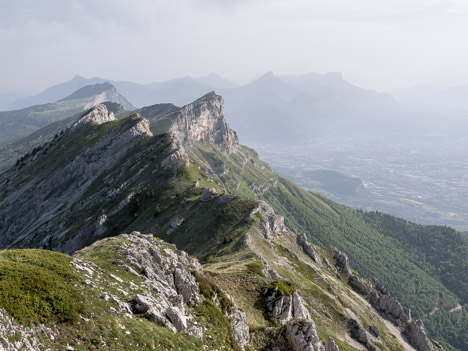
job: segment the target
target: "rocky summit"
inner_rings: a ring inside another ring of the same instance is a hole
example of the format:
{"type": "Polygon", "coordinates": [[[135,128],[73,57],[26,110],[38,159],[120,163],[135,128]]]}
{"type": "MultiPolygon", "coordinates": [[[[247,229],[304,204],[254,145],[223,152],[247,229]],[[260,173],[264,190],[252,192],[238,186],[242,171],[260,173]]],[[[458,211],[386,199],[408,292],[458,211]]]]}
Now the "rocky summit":
{"type": "Polygon", "coordinates": [[[310,233],[296,232],[290,211],[298,215],[304,212],[308,201],[314,201],[316,211],[333,218],[341,218],[333,205],[298,188],[276,175],[253,151],[239,144],[237,136],[225,121],[222,97],[211,93],[182,108],[167,104],[150,106],[118,119],[105,105],[99,104],[84,113],[53,139],[18,159],[15,165],[0,175],[0,267],[0,345],[6,350],[290,350],[298,351],[379,350],[441,350],[440,344],[432,343],[423,326],[377,279],[367,279],[353,269],[353,260],[337,248],[315,245],[310,239],[310,233]]]}

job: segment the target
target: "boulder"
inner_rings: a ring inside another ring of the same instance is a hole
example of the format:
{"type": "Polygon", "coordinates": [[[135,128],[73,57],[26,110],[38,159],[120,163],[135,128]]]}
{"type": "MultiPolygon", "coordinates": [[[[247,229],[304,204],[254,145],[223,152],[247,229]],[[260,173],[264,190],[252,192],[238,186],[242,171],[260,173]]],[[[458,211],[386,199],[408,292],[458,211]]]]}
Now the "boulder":
{"type": "Polygon", "coordinates": [[[146,296],[140,294],[136,294],[134,298],[134,306],[135,310],[139,313],[145,313],[150,310],[153,304],[151,300],[151,299],[146,296]]]}
{"type": "Polygon", "coordinates": [[[182,312],[178,307],[170,307],[166,312],[166,314],[168,318],[174,326],[176,329],[178,333],[187,329],[187,322],[186,317],[183,310],[182,312]]]}
{"type": "Polygon", "coordinates": [[[215,188],[211,187],[210,187],[203,192],[201,196],[200,201],[204,202],[207,201],[213,197],[217,192],[215,188]]]}
{"type": "Polygon", "coordinates": [[[336,251],[334,257],[336,261],[336,267],[342,272],[349,275],[350,273],[351,275],[351,270],[349,265],[349,261],[347,255],[339,251],[336,251]]]}

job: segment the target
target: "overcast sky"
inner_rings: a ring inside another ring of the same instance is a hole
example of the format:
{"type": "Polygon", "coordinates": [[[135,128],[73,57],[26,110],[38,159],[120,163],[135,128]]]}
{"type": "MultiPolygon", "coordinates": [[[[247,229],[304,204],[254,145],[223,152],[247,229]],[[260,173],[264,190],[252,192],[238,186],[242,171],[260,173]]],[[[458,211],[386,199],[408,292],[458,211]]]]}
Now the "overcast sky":
{"type": "Polygon", "coordinates": [[[216,0],[0,0],[0,91],[21,91],[36,93],[51,85],[70,79],[76,74],[88,77],[97,76],[110,79],[143,82],[159,81],[184,76],[200,76],[215,72],[237,82],[245,82],[262,73],[270,70],[277,74],[340,71],[346,80],[365,88],[390,91],[419,84],[446,86],[468,83],[468,0],[216,0]]]}

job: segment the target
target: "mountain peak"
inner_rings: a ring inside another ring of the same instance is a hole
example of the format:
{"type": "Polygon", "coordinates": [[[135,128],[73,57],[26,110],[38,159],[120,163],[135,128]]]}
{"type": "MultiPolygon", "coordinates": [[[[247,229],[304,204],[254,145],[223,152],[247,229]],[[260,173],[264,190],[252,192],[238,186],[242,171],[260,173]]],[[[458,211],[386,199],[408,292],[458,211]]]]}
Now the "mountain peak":
{"type": "Polygon", "coordinates": [[[88,85],[84,87],[79,89],[70,95],[58,101],[60,102],[93,98],[86,106],[87,109],[95,105],[108,101],[116,102],[124,106],[126,110],[134,110],[135,108],[126,98],[122,96],[112,84],[108,82],[105,82],[92,85],[88,85]]]}
{"type": "Polygon", "coordinates": [[[79,75],[75,75],[71,80],[72,81],[79,81],[86,80],[86,78],[83,78],[85,77],[79,75]]]}
{"type": "Polygon", "coordinates": [[[95,106],[82,115],[73,125],[71,128],[72,132],[77,129],[86,124],[103,124],[103,123],[115,120],[115,117],[113,113],[108,111],[107,107],[103,103],[95,106]]]}
{"type": "Polygon", "coordinates": [[[117,92],[116,88],[111,84],[108,82],[103,82],[105,83],[100,83],[92,85],[88,85],[84,87],[79,89],[72,94],[58,101],[61,101],[59,102],[66,101],[75,100],[89,97],[100,94],[107,91],[117,92]]]}
{"type": "Polygon", "coordinates": [[[276,78],[275,74],[271,71],[267,71],[267,72],[260,76],[259,80],[262,79],[262,80],[265,79],[276,79],[276,78]]]}
{"type": "Polygon", "coordinates": [[[236,133],[228,125],[224,115],[224,101],[222,97],[218,95],[213,91],[203,96],[192,103],[181,108],[170,131],[182,140],[186,142],[201,141],[210,143],[218,147],[223,154],[230,154],[240,144],[236,133]]]}

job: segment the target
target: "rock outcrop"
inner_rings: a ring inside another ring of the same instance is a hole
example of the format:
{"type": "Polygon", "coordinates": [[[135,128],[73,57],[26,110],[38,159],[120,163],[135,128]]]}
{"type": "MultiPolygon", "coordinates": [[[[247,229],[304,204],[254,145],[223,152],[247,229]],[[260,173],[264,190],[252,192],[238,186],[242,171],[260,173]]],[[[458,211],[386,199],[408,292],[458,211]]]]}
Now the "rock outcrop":
{"type": "Polygon", "coordinates": [[[393,323],[398,326],[405,326],[411,319],[411,311],[407,308],[403,307],[398,301],[391,296],[387,294],[382,294],[375,291],[370,294],[369,299],[372,306],[378,311],[387,319],[393,323]]]}
{"type": "Polygon", "coordinates": [[[200,141],[214,145],[224,154],[230,154],[238,147],[239,143],[237,135],[228,125],[224,116],[224,102],[222,97],[217,95],[212,92],[206,95],[192,103],[181,108],[170,131],[174,133],[179,138],[186,143],[191,143],[194,141],[200,141]]]}
{"type": "Polygon", "coordinates": [[[378,338],[379,336],[380,338],[380,331],[378,327],[376,326],[369,326],[369,332],[374,336],[378,338]]]}
{"type": "Polygon", "coordinates": [[[201,194],[200,201],[204,202],[207,201],[213,197],[217,192],[215,188],[211,187],[207,189],[201,194]]]}
{"type": "MultiPolygon", "coordinates": [[[[148,320],[161,326],[169,327],[173,332],[185,332],[203,340],[206,329],[193,311],[206,297],[200,293],[200,286],[197,278],[204,279],[201,266],[197,259],[191,258],[186,252],[178,250],[173,246],[159,239],[154,238],[152,234],[142,234],[137,231],[130,234],[124,234],[99,241],[77,253],[81,257],[89,252],[95,252],[101,249],[112,252],[118,255],[124,254],[123,259],[114,259],[113,264],[139,277],[141,281],[138,291],[128,303],[124,301],[117,301],[114,296],[106,299],[114,299],[120,307],[122,313],[132,313],[136,315],[142,315],[148,320]]],[[[245,313],[239,309],[232,298],[226,294],[222,295],[230,302],[222,306],[217,299],[216,304],[230,324],[233,337],[236,343],[243,349],[250,339],[249,330],[245,313]]],[[[86,271],[91,270],[78,262],[76,264],[86,271]]]]}
{"type": "MultiPolygon", "coordinates": [[[[411,310],[401,305],[396,299],[389,295],[386,288],[378,281],[374,279],[370,279],[376,289],[369,296],[369,301],[371,304],[383,317],[402,329],[404,334],[411,345],[419,351],[432,351],[433,347],[432,343],[425,333],[423,322],[420,320],[413,321],[411,318],[411,310]]],[[[380,337],[380,330],[375,326],[370,326],[369,331],[376,337],[380,337]]]]}
{"type": "Polygon", "coordinates": [[[348,322],[348,329],[350,333],[352,338],[356,340],[366,346],[366,348],[370,351],[374,351],[377,349],[370,342],[369,338],[366,331],[364,329],[356,320],[352,319],[351,318],[348,322]]]}
{"type": "Polygon", "coordinates": [[[332,337],[328,337],[328,338],[325,344],[325,351],[339,351],[339,348],[335,343],[334,339],[332,337]]]}
{"type": "MultiPolygon", "coordinates": [[[[133,308],[136,313],[143,314],[147,319],[160,325],[172,327],[175,331],[180,332],[187,329],[187,320],[192,318],[186,311],[186,306],[193,307],[202,301],[198,284],[192,272],[201,272],[201,267],[197,260],[191,258],[184,252],[177,252],[165,245],[162,241],[154,239],[152,235],[144,235],[136,233],[131,235],[123,234],[116,238],[105,239],[109,241],[125,239],[122,245],[126,252],[125,263],[144,276],[143,286],[147,287],[147,292],[135,295],[133,302],[133,308]],[[157,292],[156,298],[151,292],[157,292]]],[[[114,261],[118,266],[123,263],[114,261]]]]}
{"type": "Polygon", "coordinates": [[[369,289],[357,276],[353,275],[351,275],[350,277],[349,275],[348,283],[355,291],[362,295],[366,296],[370,294],[370,290],[369,289]]]}
{"type": "Polygon", "coordinates": [[[349,261],[348,257],[345,253],[339,252],[341,251],[336,250],[334,257],[336,261],[336,267],[342,272],[349,275],[350,273],[351,275],[351,269],[349,265],[349,261]]]}
{"type": "Polygon", "coordinates": [[[302,299],[298,293],[294,292],[290,295],[284,295],[283,297],[276,287],[275,289],[266,289],[266,295],[267,309],[271,317],[275,318],[280,324],[284,325],[289,321],[293,319],[297,319],[306,320],[310,319],[310,313],[304,305],[302,299]]]}
{"type": "Polygon", "coordinates": [[[283,234],[287,229],[284,223],[284,217],[277,215],[274,211],[268,204],[263,201],[258,201],[256,207],[250,211],[249,215],[245,219],[246,222],[249,223],[256,219],[258,220],[258,225],[261,231],[266,239],[272,239],[283,234]]]}
{"type": "Polygon", "coordinates": [[[0,350],[5,351],[33,351],[46,349],[45,345],[46,341],[51,342],[58,336],[56,331],[50,328],[40,325],[35,327],[31,326],[31,327],[21,325],[17,323],[7,314],[5,310],[0,309],[0,350]]]}
{"type": "Polygon", "coordinates": [[[419,351],[433,351],[433,346],[426,334],[422,320],[417,320],[409,322],[404,331],[405,336],[406,336],[411,344],[419,351]]]}
{"type": "Polygon", "coordinates": [[[286,325],[286,337],[289,343],[291,350],[296,351],[324,351],[325,349],[317,334],[315,323],[311,320],[305,320],[301,321],[297,320],[290,320],[286,325]]]}
{"type": "Polygon", "coordinates": [[[230,311],[226,311],[226,317],[231,320],[230,324],[233,336],[236,342],[242,349],[249,343],[250,337],[249,329],[246,317],[245,312],[239,310],[232,299],[228,297],[233,304],[230,311]]]}
{"type": "Polygon", "coordinates": [[[305,232],[304,234],[298,235],[296,240],[297,244],[301,247],[305,254],[311,258],[314,262],[318,263],[320,262],[320,258],[311,245],[307,242],[307,238],[305,232]]]}
{"type": "Polygon", "coordinates": [[[73,131],[77,129],[81,126],[89,123],[91,124],[95,124],[99,125],[110,121],[114,121],[115,117],[113,113],[108,111],[106,105],[100,104],[95,106],[85,113],[72,125],[71,130],[73,131]]]}

